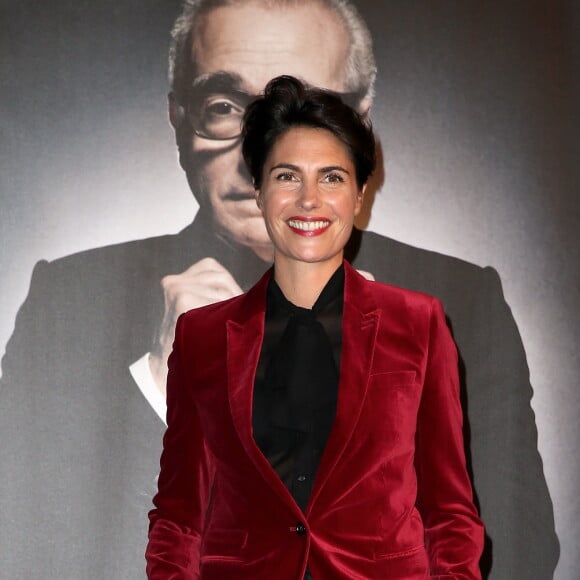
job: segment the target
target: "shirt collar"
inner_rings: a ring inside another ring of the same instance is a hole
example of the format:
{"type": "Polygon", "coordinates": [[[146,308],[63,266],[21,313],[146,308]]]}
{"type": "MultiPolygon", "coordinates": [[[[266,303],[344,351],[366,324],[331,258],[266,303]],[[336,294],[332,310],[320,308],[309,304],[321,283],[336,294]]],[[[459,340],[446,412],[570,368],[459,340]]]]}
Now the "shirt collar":
{"type": "Polygon", "coordinates": [[[328,281],[311,309],[300,307],[295,305],[286,298],[279,286],[276,282],[273,273],[270,279],[267,292],[267,304],[269,312],[280,311],[287,315],[293,315],[310,318],[315,318],[329,307],[333,310],[342,311],[344,288],[344,266],[342,263],[328,281]]]}

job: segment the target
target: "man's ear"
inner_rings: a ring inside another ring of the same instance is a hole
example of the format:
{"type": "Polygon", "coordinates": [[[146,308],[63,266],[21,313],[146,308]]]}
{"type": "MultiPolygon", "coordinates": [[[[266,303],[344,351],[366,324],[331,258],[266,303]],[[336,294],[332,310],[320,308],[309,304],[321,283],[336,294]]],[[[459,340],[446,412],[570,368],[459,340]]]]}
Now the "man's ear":
{"type": "Polygon", "coordinates": [[[179,153],[179,164],[189,177],[189,172],[191,169],[191,135],[188,124],[185,121],[185,111],[183,106],[179,104],[173,92],[168,94],[168,114],[170,123],[174,130],[175,140],[179,153]]]}
{"type": "Polygon", "coordinates": [[[370,112],[372,104],[372,96],[367,96],[362,99],[357,108],[358,112],[362,117],[364,121],[368,121],[370,117],[370,112]]]}
{"type": "Polygon", "coordinates": [[[185,111],[183,106],[179,104],[173,92],[168,93],[168,109],[169,119],[172,126],[175,131],[178,131],[181,127],[184,121],[185,117],[185,111]]]}

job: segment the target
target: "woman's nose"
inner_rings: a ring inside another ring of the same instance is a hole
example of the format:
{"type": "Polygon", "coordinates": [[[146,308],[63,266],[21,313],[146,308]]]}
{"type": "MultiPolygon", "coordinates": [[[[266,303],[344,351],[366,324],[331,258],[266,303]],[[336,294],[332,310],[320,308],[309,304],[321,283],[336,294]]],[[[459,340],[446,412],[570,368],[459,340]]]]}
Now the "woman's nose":
{"type": "Polygon", "coordinates": [[[317,184],[311,184],[305,183],[301,189],[301,194],[299,198],[298,203],[299,207],[305,210],[309,210],[314,209],[320,207],[320,193],[317,184]]]}

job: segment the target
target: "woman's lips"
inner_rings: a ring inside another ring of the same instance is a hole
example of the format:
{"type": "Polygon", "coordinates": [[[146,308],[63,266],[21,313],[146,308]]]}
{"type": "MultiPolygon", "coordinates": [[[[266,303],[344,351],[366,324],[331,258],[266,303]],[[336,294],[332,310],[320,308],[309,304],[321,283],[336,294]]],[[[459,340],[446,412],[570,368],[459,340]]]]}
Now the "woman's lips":
{"type": "Polygon", "coordinates": [[[331,221],[325,218],[315,217],[310,218],[298,217],[292,217],[287,220],[287,224],[293,232],[299,235],[310,237],[320,235],[326,231],[331,226],[331,221]]]}

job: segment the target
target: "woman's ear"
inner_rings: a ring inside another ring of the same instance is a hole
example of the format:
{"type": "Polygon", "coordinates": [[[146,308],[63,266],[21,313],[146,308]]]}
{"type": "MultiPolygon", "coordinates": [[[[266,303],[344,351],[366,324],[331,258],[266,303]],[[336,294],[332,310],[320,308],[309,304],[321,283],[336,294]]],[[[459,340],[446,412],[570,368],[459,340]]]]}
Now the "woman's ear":
{"type": "Polygon", "coordinates": [[[356,217],[360,212],[362,208],[364,199],[364,194],[367,186],[366,182],[359,191],[357,191],[354,213],[356,217]]]}
{"type": "Polygon", "coordinates": [[[257,206],[261,211],[262,209],[262,200],[261,191],[257,189],[255,191],[255,197],[257,206]]]}

